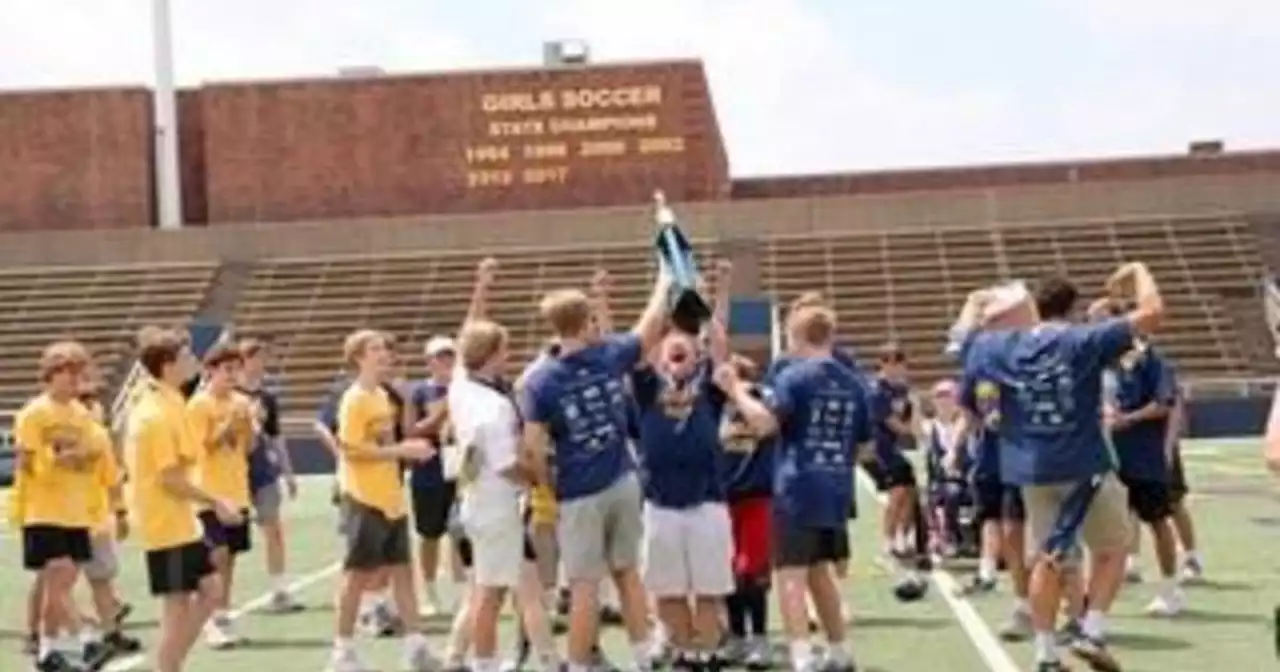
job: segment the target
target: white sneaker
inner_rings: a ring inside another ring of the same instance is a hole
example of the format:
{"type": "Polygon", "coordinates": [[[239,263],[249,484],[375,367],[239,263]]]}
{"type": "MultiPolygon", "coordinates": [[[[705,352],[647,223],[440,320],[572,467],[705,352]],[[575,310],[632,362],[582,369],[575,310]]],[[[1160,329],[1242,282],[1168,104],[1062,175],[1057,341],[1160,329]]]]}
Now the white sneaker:
{"type": "Polygon", "coordinates": [[[270,601],[266,609],[267,613],[278,614],[282,614],[293,613],[304,610],[306,606],[299,602],[290,592],[281,590],[273,593],[270,601]]]}
{"type": "Polygon", "coordinates": [[[442,669],[442,663],[431,652],[428,646],[425,642],[416,646],[406,649],[402,658],[401,669],[405,672],[436,672],[442,669]]]}
{"type": "Polygon", "coordinates": [[[229,623],[211,621],[206,625],[205,632],[206,644],[211,648],[217,650],[224,650],[233,648],[241,642],[232,630],[229,623]]]}
{"type": "Polygon", "coordinates": [[[1184,559],[1179,575],[1179,582],[1186,584],[1196,584],[1203,583],[1205,579],[1204,568],[1202,563],[1198,559],[1190,558],[1184,559]]]}
{"type": "Polygon", "coordinates": [[[1149,616],[1161,618],[1171,618],[1176,616],[1184,610],[1185,606],[1185,596],[1180,590],[1158,595],[1148,604],[1145,611],[1149,616]]]}
{"type": "Polygon", "coordinates": [[[369,668],[365,666],[354,649],[340,649],[334,648],[331,654],[329,662],[326,668],[326,672],[369,672],[369,668]]]}

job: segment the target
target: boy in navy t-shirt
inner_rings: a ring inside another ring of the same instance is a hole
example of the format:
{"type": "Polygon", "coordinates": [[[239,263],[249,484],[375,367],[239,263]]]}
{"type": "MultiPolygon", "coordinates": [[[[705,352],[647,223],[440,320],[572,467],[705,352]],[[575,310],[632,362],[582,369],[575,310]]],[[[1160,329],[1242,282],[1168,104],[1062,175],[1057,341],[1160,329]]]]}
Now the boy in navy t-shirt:
{"type": "Polygon", "coordinates": [[[853,501],[853,468],[860,448],[870,440],[869,395],[861,376],[831,356],[836,319],[830,308],[807,305],[788,314],[787,327],[793,362],[777,375],[772,387],[773,395],[767,406],[751,396],[749,388],[729,365],[717,369],[717,382],[751,427],[762,434],[779,434],[773,486],[774,563],[781,590],[781,605],[792,665],[797,670],[808,670],[820,664],[824,669],[849,671],[856,668],[845,644],[845,626],[832,564],[849,558],[847,516],[853,501]],[[810,640],[805,595],[811,595],[826,636],[825,660],[817,661],[810,640]]]}
{"type": "Polygon", "coordinates": [[[574,289],[549,293],[540,306],[559,347],[559,356],[534,369],[524,381],[524,449],[532,451],[529,462],[552,459],[559,510],[558,532],[562,564],[571,591],[570,622],[567,658],[571,672],[583,672],[591,663],[595,638],[599,581],[609,575],[616,581],[625,623],[640,669],[651,668],[647,598],[637,570],[643,531],[641,507],[642,493],[629,443],[629,404],[623,378],[644,361],[663,336],[671,280],[665,272],[660,275],[647,306],[632,332],[591,339],[592,305],[585,293],[574,289]]]}
{"type": "Polygon", "coordinates": [[[1119,474],[1128,491],[1129,504],[1136,517],[1151,530],[1162,579],[1161,589],[1147,608],[1147,613],[1157,616],[1174,616],[1185,607],[1185,597],[1178,584],[1177,542],[1171,520],[1173,506],[1170,480],[1174,459],[1168,452],[1171,447],[1167,440],[1169,414],[1178,399],[1173,367],[1151,346],[1140,343],[1114,366],[1115,394],[1103,410],[1119,460],[1119,474]]]}
{"type": "MultiPolygon", "coordinates": [[[[1003,314],[1004,328],[973,331],[963,338],[960,352],[964,366],[964,401],[969,410],[978,413],[977,397],[982,394],[998,416],[1002,478],[1022,488],[1030,536],[1040,551],[1031,578],[1031,597],[1038,669],[1047,672],[1064,669],[1057,655],[1054,627],[1061,594],[1061,564],[1081,537],[1091,552],[1089,609],[1082,624],[1083,635],[1072,644],[1073,651],[1099,670],[1119,670],[1105,643],[1105,619],[1122,581],[1129,536],[1128,508],[1124,489],[1115,474],[1116,461],[1101,425],[1102,372],[1133,346],[1134,338],[1155,329],[1163,315],[1164,303],[1145,264],[1125,264],[1108,280],[1107,289],[1113,297],[1127,291],[1135,296],[1137,308],[1125,316],[1094,324],[1068,323],[1079,294],[1072,283],[1052,278],[1037,289],[1035,301],[1021,301],[1003,314]]],[[[963,314],[971,319],[975,313],[973,297],[963,314]]]]}

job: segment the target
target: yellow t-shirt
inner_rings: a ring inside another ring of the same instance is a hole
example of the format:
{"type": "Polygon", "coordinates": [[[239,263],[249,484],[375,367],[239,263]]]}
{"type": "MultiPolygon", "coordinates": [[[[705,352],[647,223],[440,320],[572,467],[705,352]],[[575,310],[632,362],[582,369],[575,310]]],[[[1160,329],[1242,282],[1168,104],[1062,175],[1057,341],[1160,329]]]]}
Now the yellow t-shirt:
{"type": "Polygon", "coordinates": [[[253,428],[251,416],[242,409],[248,409],[248,400],[238,393],[233,392],[222,398],[218,398],[206,389],[196,393],[187,404],[187,416],[191,431],[199,448],[196,472],[196,482],[206,493],[245,509],[251,506],[248,477],[248,456],[252,446],[253,428]],[[230,426],[229,434],[221,436],[222,427],[230,426]]]}
{"type": "Polygon", "coordinates": [[[339,441],[341,445],[340,478],[344,493],[361,503],[380,510],[389,518],[398,520],[407,514],[397,460],[369,459],[368,454],[380,446],[390,445],[393,441],[393,428],[398,419],[387,395],[382,388],[366,389],[357,383],[349,386],[340,399],[338,411],[339,441]]]}
{"type": "Polygon", "coordinates": [[[157,384],[150,393],[142,396],[129,414],[125,454],[128,473],[127,499],[134,527],[143,547],[148,550],[167,549],[195,542],[203,538],[194,503],[173,494],[162,483],[161,474],[175,466],[185,469],[189,477],[193,474],[199,452],[199,448],[187,423],[185,402],[177,389],[157,384]]]}
{"type": "Polygon", "coordinates": [[[78,529],[92,527],[92,503],[98,463],[110,452],[109,439],[95,430],[97,426],[85,407],[76,400],[56,401],[45,393],[30,400],[15,417],[14,436],[23,472],[20,487],[19,515],[23,525],[47,525],[78,529]],[[56,458],[58,452],[72,446],[89,449],[88,457],[78,465],[61,465],[56,458]]]}
{"type": "Polygon", "coordinates": [[[24,523],[27,493],[26,479],[24,475],[24,457],[18,452],[12,484],[9,494],[8,520],[13,530],[20,530],[24,523]]]}
{"type": "Polygon", "coordinates": [[[114,533],[115,527],[113,523],[116,504],[113,500],[113,491],[122,484],[123,473],[108,429],[105,424],[105,415],[100,403],[84,403],[86,409],[95,423],[93,431],[96,441],[100,442],[106,447],[103,459],[99,460],[94,471],[94,485],[90,508],[95,534],[114,533]]]}

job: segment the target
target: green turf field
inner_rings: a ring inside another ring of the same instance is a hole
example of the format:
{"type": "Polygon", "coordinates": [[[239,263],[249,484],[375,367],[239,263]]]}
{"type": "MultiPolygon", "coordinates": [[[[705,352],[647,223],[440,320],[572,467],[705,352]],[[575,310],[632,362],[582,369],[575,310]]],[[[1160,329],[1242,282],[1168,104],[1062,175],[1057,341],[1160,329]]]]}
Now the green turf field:
{"type": "MultiPolygon", "coordinates": [[[[1113,617],[1116,651],[1128,670],[1155,672],[1241,672],[1276,668],[1269,618],[1280,596],[1280,543],[1275,530],[1280,524],[1280,501],[1261,462],[1256,441],[1192,442],[1184,451],[1194,495],[1192,502],[1207,563],[1209,584],[1188,589],[1190,610],[1175,621],[1155,621],[1140,614],[1153,589],[1142,585],[1127,587],[1113,617]]],[[[845,590],[854,609],[851,641],[863,669],[886,671],[974,672],[1028,669],[1030,648],[991,646],[991,631],[1008,610],[1007,591],[969,601],[943,595],[936,585],[925,603],[898,605],[889,594],[890,578],[871,564],[878,538],[869,519],[876,510],[875,499],[863,490],[861,497],[865,521],[855,525],[855,568],[845,590]]],[[[240,566],[235,601],[240,607],[237,631],[251,641],[233,652],[211,652],[199,644],[188,667],[192,671],[232,670],[317,671],[323,669],[330,645],[337,546],[327,478],[314,478],[305,484],[300,498],[289,511],[292,572],[302,584],[298,593],[312,608],[296,615],[275,616],[256,613],[266,582],[260,555],[249,555],[240,566]]],[[[0,539],[0,672],[28,669],[20,652],[23,603],[28,577],[21,572],[17,539],[8,533],[0,539]]],[[[140,554],[129,546],[122,551],[122,593],[138,607],[129,628],[148,643],[155,635],[154,609],[146,596],[140,554]]],[[[399,649],[395,642],[363,641],[360,645],[369,662],[394,671],[399,649]]],[[[616,662],[626,663],[628,648],[620,629],[605,633],[606,648],[616,662]]],[[[110,669],[121,672],[151,669],[147,658],[118,660],[110,669]]],[[[447,622],[428,621],[433,638],[441,643],[447,622]]],[[[940,576],[940,585],[966,581],[966,576],[940,576]]],[[[503,641],[512,640],[509,620],[503,641]]],[[[1150,576],[1154,562],[1147,557],[1147,571],[1150,576]]]]}

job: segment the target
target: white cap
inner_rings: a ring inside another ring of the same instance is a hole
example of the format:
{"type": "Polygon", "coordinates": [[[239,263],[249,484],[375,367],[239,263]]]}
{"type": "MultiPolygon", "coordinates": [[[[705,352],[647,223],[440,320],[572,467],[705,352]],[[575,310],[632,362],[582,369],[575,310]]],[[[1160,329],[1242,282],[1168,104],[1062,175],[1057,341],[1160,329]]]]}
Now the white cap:
{"type": "Polygon", "coordinates": [[[435,336],[428,340],[424,349],[425,356],[430,357],[434,357],[446,353],[456,353],[456,346],[454,340],[446,336],[435,336]]]}

